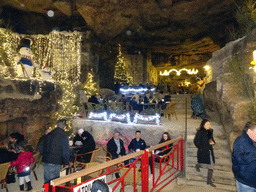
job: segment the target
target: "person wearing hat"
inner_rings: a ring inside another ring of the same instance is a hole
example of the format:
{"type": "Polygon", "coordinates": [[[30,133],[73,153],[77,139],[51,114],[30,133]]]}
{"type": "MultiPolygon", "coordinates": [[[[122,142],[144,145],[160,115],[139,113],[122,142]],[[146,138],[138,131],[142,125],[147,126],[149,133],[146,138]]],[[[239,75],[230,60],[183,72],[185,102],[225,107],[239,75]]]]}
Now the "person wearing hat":
{"type": "Polygon", "coordinates": [[[82,129],[79,129],[73,140],[73,145],[79,146],[83,145],[83,141],[82,134],[84,131],[84,129],[80,128],[82,129]]]}

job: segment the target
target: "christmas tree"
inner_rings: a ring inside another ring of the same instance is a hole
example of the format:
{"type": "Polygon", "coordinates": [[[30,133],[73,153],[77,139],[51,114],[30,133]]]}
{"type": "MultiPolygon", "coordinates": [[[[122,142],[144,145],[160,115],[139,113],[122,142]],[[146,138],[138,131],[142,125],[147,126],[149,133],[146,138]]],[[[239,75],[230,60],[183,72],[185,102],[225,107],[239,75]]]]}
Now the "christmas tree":
{"type": "Polygon", "coordinates": [[[131,84],[132,82],[132,77],[129,76],[127,70],[127,65],[126,65],[124,57],[121,50],[121,46],[119,43],[119,52],[117,56],[118,61],[117,62],[115,66],[115,72],[114,77],[115,81],[119,81],[118,80],[122,83],[127,84],[125,83],[131,84]]]}
{"type": "Polygon", "coordinates": [[[88,75],[87,79],[84,86],[85,92],[85,93],[87,96],[91,96],[95,94],[98,90],[98,88],[97,83],[93,80],[93,76],[91,72],[89,72],[88,75]]]}

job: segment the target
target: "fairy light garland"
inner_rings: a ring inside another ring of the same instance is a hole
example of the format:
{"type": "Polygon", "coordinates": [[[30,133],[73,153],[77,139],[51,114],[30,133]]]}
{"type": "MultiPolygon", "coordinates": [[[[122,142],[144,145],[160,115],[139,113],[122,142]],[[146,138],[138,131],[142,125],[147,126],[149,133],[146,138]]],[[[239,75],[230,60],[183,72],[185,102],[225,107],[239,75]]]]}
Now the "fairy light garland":
{"type": "Polygon", "coordinates": [[[118,59],[116,64],[115,67],[114,77],[115,81],[119,81],[123,83],[127,83],[132,84],[133,80],[133,78],[128,74],[127,65],[125,61],[125,59],[122,53],[121,49],[121,45],[119,43],[119,52],[117,56],[117,60],[118,59]]]}
{"type": "Polygon", "coordinates": [[[95,94],[98,90],[98,88],[97,83],[93,80],[93,76],[91,72],[89,72],[84,86],[82,87],[85,89],[85,93],[87,96],[91,96],[95,94]]]}
{"type": "MultiPolygon", "coordinates": [[[[147,88],[120,88],[120,92],[123,94],[132,93],[132,94],[137,93],[144,93],[150,89],[147,88]]],[[[155,88],[151,88],[150,91],[155,91],[155,88]]]]}
{"type": "Polygon", "coordinates": [[[168,76],[171,72],[175,71],[177,76],[180,76],[182,71],[186,71],[187,73],[191,75],[196,74],[198,73],[198,69],[195,70],[194,67],[192,70],[190,69],[183,68],[179,70],[174,69],[168,70],[170,71],[165,70],[164,72],[160,71],[160,75],[163,76],[168,76]]]}
{"type": "MultiPolygon", "coordinates": [[[[73,117],[73,115],[80,109],[75,104],[77,98],[77,94],[73,89],[80,84],[81,66],[81,48],[82,34],[78,32],[63,32],[53,31],[47,35],[36,35],[30,36],[31,40],[32,40],[31,49],[33,53],[33,62],[39,65],[41,70],[45,67],[50,67],[50,72],[54,71],[55,73],[53,77],[54,81],[48,80],[55,83],[55,88],[58,83],[62,87],[63,93],[63,97],[58,104],[62,106],[62,110],[55,113],[52,117],[56,120],[64,118],[68,119],[73,117]]],[[[10,68],[15,69],[17,68],[17,64],[14,58],[18,55],[17,50],[20,44],[20,40],[27,36],[14,33],[12,31],[0,28],[0,35],[2,51],[2,55],[5,54],[8,56],[5,59],[1,58],[2,61],[0,65],[1,73],[6,78],[14,80],[24,81],[28,81],[28,79],[17,77],[13,73],[11,77],[9,70],[10,68]]],[[[31,82],[35,80],[39,81],[38,91],[41,91],[43,82],[39,75],[36,78],[30,77],[31,82]]],[[[70,131],[72,123],[68,122],[67,131],[70,131]]],[[[50,129],[54,129],[51,126],[50,129]]]]}
{"type": "Polygon", "coordinates": [[[129,113],[123,114],[121,115],[113,113],[110,114],[108,118],[108,116],[107,112],[98,113],[90,112],[88,116],[89,120],[101,120],[109,122],[109,121],[113,121],[113,119],[118,119],[120,121],[126,121],[128,125],[138,124],[139,120],[145,121],[146,122],[150,122],[155,121],[157,125],[160,125],[160,115],[156,113],[155,115],[150,116],[146,117],[137,113],[135,114],[133,122],[130,120],[131,118],[129,113]]]}

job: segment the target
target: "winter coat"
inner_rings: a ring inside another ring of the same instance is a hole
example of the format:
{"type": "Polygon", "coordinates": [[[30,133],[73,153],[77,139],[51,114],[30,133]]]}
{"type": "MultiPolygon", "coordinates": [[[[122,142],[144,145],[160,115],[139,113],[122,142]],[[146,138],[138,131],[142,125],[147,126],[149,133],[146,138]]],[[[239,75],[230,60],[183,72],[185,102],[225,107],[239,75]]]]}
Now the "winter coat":
{"type": "MultiPolygon", "coordinates": [[[[162,147],[156,150],[163,151],[163,152],[158,153],[158,156],[163,156],[165,155],[168,153],[172,150],[172,146],[174,145],[172,143],[168,145],[168,149],[167,149],[167,146],[162,147]],[[164,149],[165,151],[163,151],[164,149]],[[166,149],[166,150],[165,150],[166,149]]],[[[159,142],[159,144],[163,143],[163,142],[159,142]]]]}
{"type": "Polygon", "coordinates": [[[10,167],[16,166],[17,164],[17,173],[28,172],[29,170],[30,169],[26,169],[30,166],[31,162],[32,164],[35,160],[35,158],[33,158],[33,153],[31,152],[21,152],[18,156],[17,160],[13,162],[11,162],[10,167]]]}
{"type": "Polygon", "coordinates": [[[9,151],[6,149],[0,149],[0,164],[12,161],[15,161],[18,157],[19,156],[15,153],[11,151],[9,151]]]}
{"type": "Polygon", "coordinates": [[[139,142],[138,140],[137,142],[136,138],[132,139],[132,140],[129,145],[129,147],[128,145],[129,150],[136,151],[137,147],[136,149],[137,144],[141,147],[138,149],[142,150],[146,149],[146,142],[142,139],[140,138],[139,142]]]}
{"type": "Polygon", "coordinates": [[[68,137],[65,132],[64,129],[58,127],[56,128],[44,137],[43,146],[39,148],[41,155],[42,153],[43,159],[42,157],[42,162],[46,163],[62,165],[69,165],[69,159],[70,155],[69,150],[69,142],[68,137]]]}
{"type": "Polygon", "coordinates": [[[254,144],[252,139],[248,136],[246,132],[243,133],[243,134],[236,139],[233,146],[232,163],[233,163],[232,168],[235,178],[240,182],[248,186],[256,188],[256,147],[254,144]]]}
{"type": "Polygon", "coordinates": [[[114,138],[112,138],[108,141],[107,145],[107,149],[109,153],[110,152],[112,156],[113,159],[118,158],[118,155],[124,156],[125,154],[125,150],[123,142],[121,139],[119,139],[120,143],[120,154],[115,153],[117,152],[117,146],[114,140],[114,138]]]}
{"type": "Polygon", "coordinates": [[[73,145],[75,145],[76,141],[81,141],[83,144],[83,141],[82,137],[81,137],[77,134],[76,134],[73,140],[73,145]]]}
{"type": "MultiPolygon", "coordinates": [[[[85,131],[82,135],[82,137],[87,137],[85,138],[87,139],[83,140],[83,144],[81,150],[77,152],[79,153],[77,154],[82,154],[93,151],[94,149],[95,151],[95,142],[92,136],[89,132],[85,131]]],[[[91,158],[91,155],[93,154],[87,154],[83,156],[83,160],[81,160],[85,163],[90,162],[91,158]]]]}
{"type": "Polygon", "coordinates": [[[215,163],[215,159],[212,145],[209,144],[210,139],[215,143],[213,136],[213,129],[211,129],[207,130],[203,128],[203,129],[198,130],[195,136],[194,141],[195,146],[198,148],[197,155],[197,157],[198,163],[209,164],[211,164],[210,157],[210,152],[211,150],[212,160],[213,158],[213,163],[215,163]]]}

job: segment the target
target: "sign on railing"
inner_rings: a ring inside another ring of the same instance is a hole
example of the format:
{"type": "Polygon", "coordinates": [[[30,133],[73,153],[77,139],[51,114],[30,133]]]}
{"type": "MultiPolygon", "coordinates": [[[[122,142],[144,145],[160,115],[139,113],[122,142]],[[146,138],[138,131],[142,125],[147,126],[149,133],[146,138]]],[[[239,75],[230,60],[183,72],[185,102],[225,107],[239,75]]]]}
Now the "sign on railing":
{"type": "Polygon", "coordinates": [[[95,179],[85,183],[81,183],[83,184],[76,186],[74,189],[73,187],[73,192],[91,192],[93,182],[96,180],[101,180],[105,182],[106,184],[106,175],[103,176],[99,177],[98,177],[95,179]]]}

